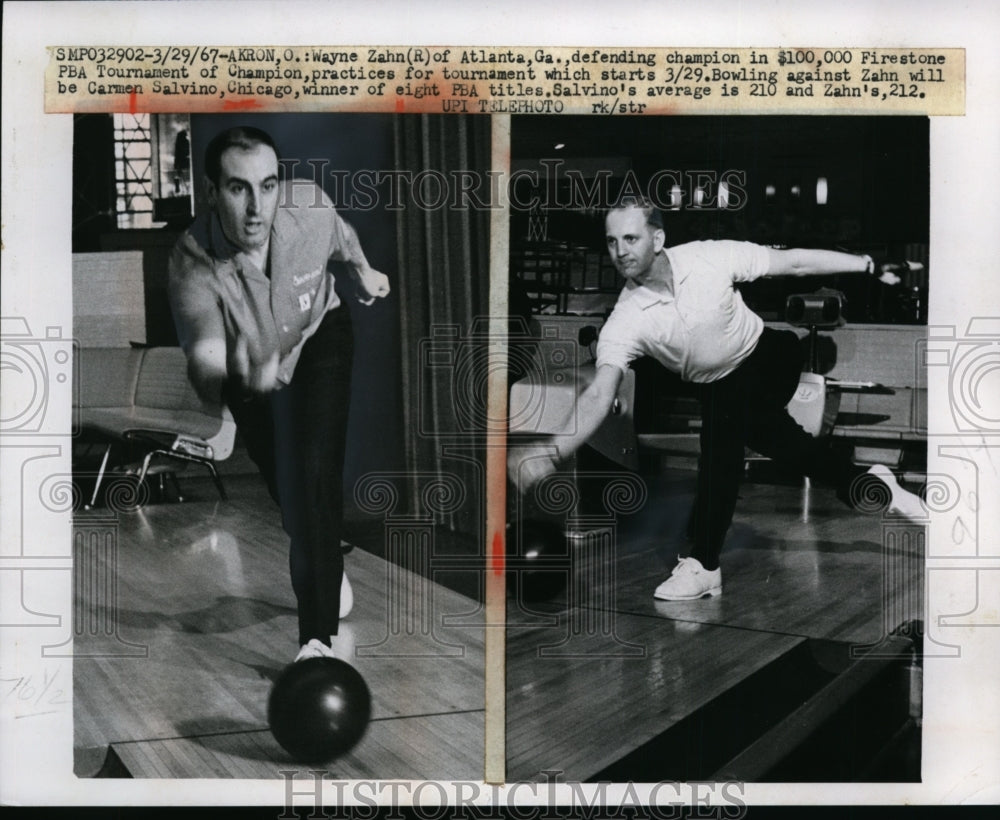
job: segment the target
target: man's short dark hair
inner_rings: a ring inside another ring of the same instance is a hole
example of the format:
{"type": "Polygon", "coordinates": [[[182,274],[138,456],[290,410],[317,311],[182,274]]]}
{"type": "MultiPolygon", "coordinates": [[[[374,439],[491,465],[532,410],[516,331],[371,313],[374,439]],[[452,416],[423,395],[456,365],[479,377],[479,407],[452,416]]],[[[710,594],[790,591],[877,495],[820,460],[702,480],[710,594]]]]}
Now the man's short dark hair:
{"type": "Polygon", "coordinates": [[[260,129],[248,126],[237,126],[225,130],[214,137],[206,148],[205,157],[205,174],[216,186],[220,184],[221,170],[221,158],[224,152],[230,148],[238,148],[244,150],[250,150],[258,145],[265,145],[270,147],[278,157],[278,150],[274,141],[268,133],[260,129]]]}
{"type": "Polygon", "coordinates": [[[608,208],[608,214],[614,211],[636,208],[642,211],[647,225],[655,230],[664,230],[664,225],[661,213],[654,203],[647,197],[629,194],[621,197],[608,208]]]}

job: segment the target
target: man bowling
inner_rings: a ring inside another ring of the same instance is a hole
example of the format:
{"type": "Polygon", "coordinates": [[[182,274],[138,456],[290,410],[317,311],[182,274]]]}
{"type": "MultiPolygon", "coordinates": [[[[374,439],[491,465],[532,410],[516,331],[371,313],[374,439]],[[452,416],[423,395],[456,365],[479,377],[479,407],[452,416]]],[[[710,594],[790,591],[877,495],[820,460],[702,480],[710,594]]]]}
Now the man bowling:
{"type": "MultiPolygon", "coordinates": [[[[610,411],[623,375],[632,360],[647,355],[697,387],[702,420],[696,497],[688,530],[693,543],[689,556],[681,557],[671,575],[655,589],[654,598],[667,601],[692,600],[722,594],[720,555],[735,509],[747,446],[806,475],[833,483],[842,499],[849,501],[852,484],[866,473],[823,439],[810,436],[785,409],[797,387],[802,366],[798,337],[792,332],[765,328],[762,320],[746,306],[735,285],[768,276],[803,276],[853,272],[875,274],[888,283],[899,282],[891,265],[877,268],[870,257],[817,249],[775,249],[738,241],[700,241],[666,248],[662,218],[651,202],[629,196],[610,209],[605,220],[607,246],[615,267],[626,283],[598,339],[595,379],[580,395],[562,430],[546,442],[512,449],[507,462],[510,476],[522,493],[553,471],[589,439],[610,411]]],[[[866,481],[882,481],[891,496],[890,508],[916,518],[924,511],[919,498],[901,488],[888,468],[878,465],[867,471],[866,481]]]]}
{"type": "Polygon", "coordinates": [[[236,126],[217,135],[205,150],[206,188],[210,207],[180,239],[169,260],[169,296],[180,343],[187,356],[189,378],[203,399],[228,404],[249,452],[280,508],[283,526],[290,539],[290,575],[297,602],[299,650],[295,660],[332,655],[331,640],[352,605],[352,591],[345,574],[341,537],[343,512],[342,485],[352,357],[352,334],[348,309],[341,303],[328,262],[344,261],[356,298],[368,305],[389,294],[388,277],[370,267],[354,230],[337,213],[329,199],[312,182],[279,180],[278,149],[266,131],[236,126]]]}

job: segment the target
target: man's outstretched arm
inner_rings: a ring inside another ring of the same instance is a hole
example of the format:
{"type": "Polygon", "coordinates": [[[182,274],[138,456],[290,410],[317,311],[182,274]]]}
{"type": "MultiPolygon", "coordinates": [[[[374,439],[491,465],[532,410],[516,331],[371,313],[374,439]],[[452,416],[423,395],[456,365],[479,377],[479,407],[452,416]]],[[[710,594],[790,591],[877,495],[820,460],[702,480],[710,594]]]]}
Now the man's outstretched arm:
{"type": "Polygon", "coordinates": [[[623,377],[622,371],[615,366],[605,364],[598,368],[595,378],[579,395],[574,406],[560,425],[560,430],[545,441],[526,446],[512,448],[508,455],[508,475],[522,493],[554,471],[560,461],[568,458],[587,442],[600,426],[610,411],[623,377]]]}
{"type": "Polygon", "coordinates": [[[897,285],[901,280],[897,274],[920,267],[918,263],[898,262],[875,263],[871,256],[821,249],[768,249],[769,268],[766,275],[771,276],[789,275],[794,276],[821,275],[856,272],[876,275],[885,285],[897,285]]]}
{"type": "Polygon", "coordinates": [[[822,249],[805,249],[795,248],[782,250],[768,248],[769,265],[767,275],[772,276],[790,275],[795,276],[820,275],[855,272],[860,273],[870,273],[874,271],[874,264],[871,256],[854,254],[822,249]]]}

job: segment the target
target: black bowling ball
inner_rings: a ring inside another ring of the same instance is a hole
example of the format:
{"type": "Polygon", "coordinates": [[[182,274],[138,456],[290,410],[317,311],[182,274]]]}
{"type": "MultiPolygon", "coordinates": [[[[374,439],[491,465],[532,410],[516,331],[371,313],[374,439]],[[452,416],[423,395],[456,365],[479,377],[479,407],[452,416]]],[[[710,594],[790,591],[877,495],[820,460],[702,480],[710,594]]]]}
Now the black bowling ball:
{"type": "Polygon", "coordinates": [[[369,689],[361,674],[350,664],[336,658],[311,658],[290,664],[281,673],[273,685],[268,702],[268,723],[275,738],[294,760],[305,763],[324,763],[339,757],[353,748],[363,735],[370,719],[371,701],[369,689]]]}
{"type": "Polygon", "coordinates": [[[570,569],[570,563],[566,537],[561,527],[553,522],[530,519],[512,522],[508,530],[508,587],[514,596],[527,603],[534,603],[551,600],[563,594],[568,584],[570,569]]]}

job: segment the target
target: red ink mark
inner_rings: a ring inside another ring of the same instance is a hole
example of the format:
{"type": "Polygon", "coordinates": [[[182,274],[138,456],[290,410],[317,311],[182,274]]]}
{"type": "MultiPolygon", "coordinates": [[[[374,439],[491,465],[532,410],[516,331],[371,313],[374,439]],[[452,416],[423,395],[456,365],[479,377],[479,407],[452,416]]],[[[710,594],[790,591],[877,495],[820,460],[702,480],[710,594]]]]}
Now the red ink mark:
{"type": "Polygon", "coordinates": [[[129,113],[133,115],[137,113],[138,109],[137,98],[137,90],[132,90],[129,95],[129,113]]]}
{"type": "Polygon", "coordinates": [[[502,534],[498,531],[494,536],[492,544],[491,557],[491,563],[494,574],[498,576],[503,576],[505,572],[505,566],[504,543],[502,534]]]}
{"type": "Polygon", "coordinates": [[[395,104],[395,113],[401,113],[404,111],[405,105],[403,98],[397,98],[395,104]]]}
{"type": "Polygon", "coordinates": [[[251,98],[252,99],[240,100],[226,100],[223,104],[223,110],[229,111],[238,110],[243,110],[260,108],[261,104],[255,99],[251,98]]]}

